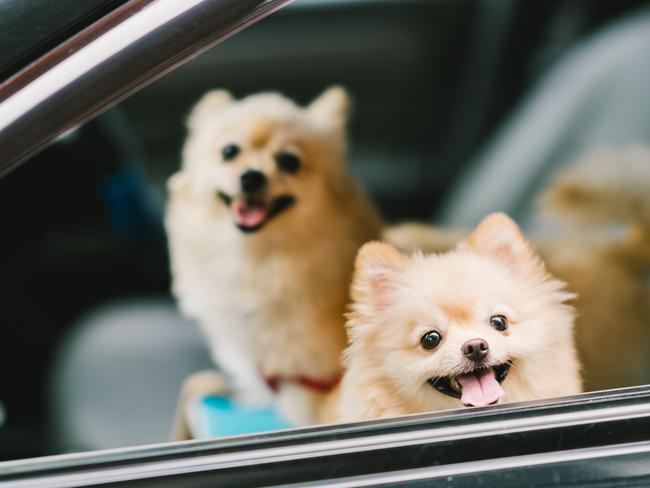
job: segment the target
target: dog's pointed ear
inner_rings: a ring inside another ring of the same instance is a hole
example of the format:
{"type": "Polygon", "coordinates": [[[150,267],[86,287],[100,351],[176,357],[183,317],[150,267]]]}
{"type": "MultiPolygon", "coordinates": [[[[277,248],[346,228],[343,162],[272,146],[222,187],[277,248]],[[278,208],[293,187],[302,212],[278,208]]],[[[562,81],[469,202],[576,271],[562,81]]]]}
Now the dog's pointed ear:
{"type": "Polygon", "coordinates": [[[346,90],[340,86],[333,86],[328,88],[320,95],[310,103],[307,109],[311,115],[322,122],[338,127],[343,127],[347,120],[349,112],[350,104],[349,96],[346,90]]]}
{"type": "Polygon", "coordinates": [[[202,125],[205,120],[221,110],[232,102],[233,100],[231,93],[223,89],[216,89],[208,92],[198,101],[191,111],[187,119],[186,125],[191,131],[202,125]]]}
{"type": "Polygon", "coordinates": [[[543,265],[535,253],[530,243],[523,235],[517,224],[504,213],[492,213],[484,218],[473,232],[469,235],[467,239],[459,244],[458,249],[467,250],[495,259],[501,263],[521,271],[533,266],[543,265]]]}
{"type": "Polygon", "coordinates": [[[396,282],[396,276],[408,261],[408,257],[402,254],[389,244],[378,242],[368,242],[359,250],[356,260],[352,291],[352,297],[355,303],[370,308],[369,312],[381,310],[391,304],[391,292],[396,282]]]}

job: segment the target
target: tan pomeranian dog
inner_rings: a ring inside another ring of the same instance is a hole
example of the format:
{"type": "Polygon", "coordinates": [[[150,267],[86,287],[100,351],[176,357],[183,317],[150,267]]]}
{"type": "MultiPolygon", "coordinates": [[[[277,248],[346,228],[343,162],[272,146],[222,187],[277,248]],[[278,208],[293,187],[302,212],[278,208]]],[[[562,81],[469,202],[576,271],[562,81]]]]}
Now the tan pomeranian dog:
{"type": "MultiPolygon", "coordinates": [[[[540,255],[552,273],[568,283],[571,290],[577,293],[576,343],[583,368],[584,387],[589,391],[650,383],[650,357],[647,353],[647,346],[650,342],[650,292],[647,279],[650,269],[650,149],[643,146],[632,146],[622,150],[604,149],[589,152],[576,163],[559,172],[543,191],[538,203],[539,211],[556,229],[532,237],[540,255]]],[[[383,237],[407,253],[415,249],[426,253],[446,251],[465,235],[463,231],[411,223],[387,228],[383,237]]]]}
{"type": "Polygon", "coordinates": [[[375,242],[364,245],[358,254],[352,288],[352,303],[347,324],[350,342],[345,354],[346,370],[341,386],[328,399],[321,414],[322,422],[366,420],[413,413],[568,395],[581,392],[579,365],[573,339],[574,308],[566,303],[575,296],[566,290],[565,284],[551,275],[513,221],[503,214],[492,214],[484,219],[468,238],[451,251],[436,255],[415,254],[409,258],[388,244],[375,242]]]}
{"type": "Polygon", "coordinates": [[[559,172],[540,198],[539,207],[547,220],[556,222],[559,232],[554,236],[541,236],[537,238],[539,250],[551,270],[567,282],[578,295],[575,305],[578,311],[576,326],[576,340],[581,361],[584,367],[583,375],[587,391],[638,385],[650,382],[650,356],[647,351],[650,337],[650,148],[636,145],[621,149],[604,148],[589,152],[575,164],[559,172]]]}
{"type": "MultiPolygon", "coordinates": [[[[370,202],[351,177],[345,165],[345,129],[349,100],[343,88],[330,88],[304,109],[276,93],[261,93],[236,101],[227,91],[219,90],[206,94],[194,108],[188,120],[189,135],[184,147],[182,168],[169,180],[169,200],[166,214],[174,292],[185,315],[197,319],[204,331],[217,364],[229,375],[232,392],[246,403],[265,404],[275,398],[283,415],[295,425],[313,423],[316,405],[324,394],[340,380],[341,368],[340,355],[346,344],[343,316],[348,299],[349,284],[357,251],[363,243],[380,235],[380,222],[370,202]]],[[[205,393],[209,385],[197,388],[205,393]]]]}

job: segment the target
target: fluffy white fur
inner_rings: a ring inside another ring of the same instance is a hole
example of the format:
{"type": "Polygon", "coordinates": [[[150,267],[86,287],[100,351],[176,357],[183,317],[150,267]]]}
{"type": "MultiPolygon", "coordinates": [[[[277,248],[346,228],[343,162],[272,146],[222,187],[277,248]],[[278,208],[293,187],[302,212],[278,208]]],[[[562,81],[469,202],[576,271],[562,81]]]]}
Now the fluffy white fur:
{"type": "Polygon", "coordinates": [[[580,393],[581,383],[573,335],[574,309],[565,302],[574,296],[565,289],[565,284],[550,275],[512,220],[502,214],[487,216],[470,236],[453,250],[443,254],[405,256],[386,243],[368,243],[359,251],[352,291],[353,301],[348,323],[350,345],[346,352],[346,373],[339,391],[331,395],[322,412],[321,421],[350,421],[461,407],[460,400],[436,391],[426,380],[433,377],[458,375],[474,368],[461,352],[461,345],[469,339],[482,338],[489,343],[488,365],[496,365],[511,359],[512,365],[502,385],[505,393],[500,402],[522,401],[580,393]],[[419,339],[429,330],[437,330],[444,338],[436,350],[424,350],[419,339]],[[504,314],[510,324],[504,332],[496,331],[488,322],[493,314],[504,314]]]}
{"type": "Polygon", "coordinates": [[[370,203],[351,178],[345,166],[345,127],[348,103],[346,92],[337,87],[329,89],[304,109],[278,94],[264,93],[237,100],[221,89],[207,94],[195,107],[188,120],[189,134],[183,152],[182,169],[169,180],[169,200],[166,217],[174,291],[185,314],[198,320],[204,330],[216,361],[230,375],[234,391],[245,402],[266,403],[273,397],[260,372],[280,378],[280,389],[277,399],[284,414],[296,424],[313,423],[315,406],[322,396],[291,381],[297,376],[326,381],[337,378],[341,370],[340,354],[346,343],[343,315],[348,298],[349,282],[357,249],[366,241],[378,237],[380,223],[370,203]],[[279,195],[291,195],[296,202],[253,233],[243,233],[234,225],[232,208],[217,196],[220,191],[235,199],[240,196],[240,175],[249,168],[261,171],[268,177],[267,202],[279,195]],[[303,166],[293,175],[279,170],[274,157],[280,150],[298,154],[303,166]],[[220,152],[226,144],[236,144],[242,149],[234,161],[224,161],[220,152]]]}

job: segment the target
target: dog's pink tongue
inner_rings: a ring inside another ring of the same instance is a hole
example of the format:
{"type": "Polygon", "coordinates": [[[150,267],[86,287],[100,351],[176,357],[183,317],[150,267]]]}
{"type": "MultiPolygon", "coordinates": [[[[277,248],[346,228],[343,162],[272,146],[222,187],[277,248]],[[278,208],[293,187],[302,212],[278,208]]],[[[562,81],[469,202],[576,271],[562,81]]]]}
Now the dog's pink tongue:
{"type": "Polygon", "coordinates": [[[267,218],[267,211],[262,205],[248,203],[243,199],[238,199],[234,205],[234,212],[237,223],[245,227],[254,227],[262,223],[267,218]]]}
{"type": "Polygon", "coordinates": [[[481,372],[479,376],[472,374],[461,375],[457,379],[462,387],[462,392],[461,401],[464,405],[471,406],[484,406],[493,403],[506,393],[496,379],[493,368],[488,368],[481,372]]]}

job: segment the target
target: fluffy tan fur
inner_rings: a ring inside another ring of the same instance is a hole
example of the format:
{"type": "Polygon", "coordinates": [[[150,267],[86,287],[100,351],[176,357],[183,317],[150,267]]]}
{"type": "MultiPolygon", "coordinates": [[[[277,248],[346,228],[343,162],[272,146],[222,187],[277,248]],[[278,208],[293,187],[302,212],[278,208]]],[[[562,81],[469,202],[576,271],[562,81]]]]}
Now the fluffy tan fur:
{"type": "Polygon", "coordinates": [[[488,366],[513,361],[502,386],[506,395],[499,400],[504,402],[528,400],[578,393],[581,388],[578,363],[573,338],[574,309],[565,303],[573,297],[563,283],[550,274],[512,220],[502,214],[494,214],[487,217],[469,237],[447,253],[434,255],[415,254],[409,258],[388,244],[374,242],[364,245],[357,258],[352,288],[352,303],[347,324],[350,344],[345,354],[346,372],[339,390],[332,395],[322,411],[321,421],[351,421],[462,407],[460,400],[437,391],[428,383],[429,378],[459,375],[473,369],[474,365],[461,352],[462,343],[473,338],[483,338],[489,345],[488,366]],[[419,340],[430,329],[439,332],[444,339],[433,351],[424,349],[419,340]],[[490,326],[489,319],[493,314],[504,314],[510,324],[504,332],[490,326]]]}
{"type": "MultiPolygon", "coordinates": [[[[596,390],[650,383],[650,357],[647,353],[647,346],[650,342],[650,300],[646,277],[650,269],[650,150],[644,147],[632,147],[625,150],[605,149],[590,153],[574,165],[560,172],[543,193],[539,203],[540,213],[561,225],[561,232],[533,237],[538,251],[552,272],[566,282],[577,295],[576,341],[583,368],[585,390],[596,390]],[[602,224],[618,224],[620,228],[614,228],[602,224]]],[[[451,248],[451,242],[462,232],[412,224],[389,229],[386,235],[403,250],[421,249],[425,252],[439,251],[451,248]]]]}
{"type": "Polygon", "coordinates": [[[280,389],[276,398],[283,413],[297,425],[313,422],[314,408],[322,395],[291,382],[297,375],[324,382],[336,378],[341,372],[340,355],[346,343],[343,318],[356,251],[364,242],[379,237],[380,223],[371,204],[347,172],[344,157],[348,99],[344,89],[330,88],[304,109],[278,94],[264,93],[237,100],[221,89],[207,94],[196,106],[188,119],[189,135],[183,150],[183,168],[169,180],[169,199],[166,217],[174,291],[185,314],[198,320],[205,332],[216,361],[232,378],[234,391],[247,403],[267,403],[273,398],[260,372],[280,379],[280,389]],[[267,199],[289,194],[296,202],[255,233],[242,233],[233,222],[233,209],[217,197],[219,191],[236,198],[240,193],[240,175],[251,168],[264,173],[268,180],[267,199]],[[303,167],[293,175],[279,170],[274,158],[280,150],[299,155],[303,167]],[[233,161],[222,161],[222,147],[235,143],[242,149],[233,161]]]}
{"type": "Polygon", "coordinates": [[[650,296],[647,277],[650,270],[650,149],[642,146],[633,146],[622,150],[602,149],[589,153],[576,164],[559,173],[540,199],[540,211],[546,216],[565,224],[567,229],[561,238],[539,238],[540,251],[554,271],[569,283],[578,294],[576,305],[578,309],[577,336],[579,352],[585,368],[585,382],[588,389],[594,390],[636,385],[650,382],[650,357],[647,353],[647,346],[650,342],[650,296]],[[610,224],[616,224],[620,228],[612,228],[610,224]]]}

